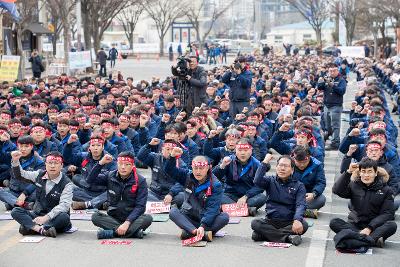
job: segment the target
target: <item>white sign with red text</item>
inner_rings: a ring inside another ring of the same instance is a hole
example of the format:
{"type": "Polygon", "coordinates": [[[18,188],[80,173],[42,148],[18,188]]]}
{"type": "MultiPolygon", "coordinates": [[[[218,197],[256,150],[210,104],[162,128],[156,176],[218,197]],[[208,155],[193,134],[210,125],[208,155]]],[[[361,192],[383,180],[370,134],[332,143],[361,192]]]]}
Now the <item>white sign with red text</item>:
{"type": "Polygon", "coordinates": [[[146,207],[146,213],[149,214],[156,214],[165,213],[169,213],[171,205],[170,204],[166,204],[163,202],[147,202],[146,207]]]}
{"type": "Polygon", "coordinates": [[[236,203],[232,203],[234,204],[223,204],[222,207],[223,212],[225,212],[231,217],[244,217],[248,216],[248,209],[247,204],[242,205],[244,206],[240,206],[236,203]]]}

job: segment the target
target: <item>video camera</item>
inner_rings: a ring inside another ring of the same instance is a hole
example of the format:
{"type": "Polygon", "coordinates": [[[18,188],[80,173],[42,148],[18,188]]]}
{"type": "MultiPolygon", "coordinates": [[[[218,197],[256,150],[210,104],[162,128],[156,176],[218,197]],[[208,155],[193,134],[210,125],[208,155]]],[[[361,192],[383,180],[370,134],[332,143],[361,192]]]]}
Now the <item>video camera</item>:
{"type": "Polygon", "coordinates": [[[177,58],[177,64],[175,69],[178,74],[177,76],[181,79],[186,79],[186,76],[189,75],[189,63],[192,61],[188,58],[186,58],[183,56],[177,58]]]}

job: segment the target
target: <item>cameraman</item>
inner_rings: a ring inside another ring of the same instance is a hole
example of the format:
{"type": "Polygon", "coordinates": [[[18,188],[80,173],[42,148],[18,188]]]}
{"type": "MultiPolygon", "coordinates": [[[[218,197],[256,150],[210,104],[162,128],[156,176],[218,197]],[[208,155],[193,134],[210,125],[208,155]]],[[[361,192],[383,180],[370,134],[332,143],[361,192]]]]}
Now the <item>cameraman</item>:
{"type": "Polygon", "coordinates": [[[225,73],[222,78],[222,82],[229,86],[230,88],[229,96],[231,101],[230,109],[231,117],[235,118],[236,114],[241,113],[244,107],[248,107],[250,98],[250,90],[252,82],[252,73],[246,69],[245,64],[246,61],[244,57],[239,57],[239,59],[231,66],[231,70],[225,73]]]}
{"type": "Polygon", "coordinates": [[[183,58],[178,58],[178,62],[179,64],[172,66],[172,75],[179,77],[178,86],[178,91],[183,109],[188,113],[191,113],[195,107],[200,107],[202,103],[206,103],[207,101],[206,93],[207,81],[207,74],[203,67],[198,66],[198,61],[197,56],[191,56],[187,59],[185,59],[189,64],[189,68],[185,70],[180,66],[176,65],[183,65],[179,61],[183,58]]]}
{"type": "Polygon", "coordinates": [[[324,90],[324,120],[326,132],[325,133],[325,140],[329,139],[329,136],[333,135],[332,141],[330,146],[325,149],[328,150],[337,150],[339,146],[340,142],[340,137],[341,115],[343,108],[343,96],[346,91],[346,81],[339,75],[339,71],[337,66],[332,63],[327,66],[329,69],[329,76],[325,77],[320,77],[318,81],[318,89],[324,90]]]}

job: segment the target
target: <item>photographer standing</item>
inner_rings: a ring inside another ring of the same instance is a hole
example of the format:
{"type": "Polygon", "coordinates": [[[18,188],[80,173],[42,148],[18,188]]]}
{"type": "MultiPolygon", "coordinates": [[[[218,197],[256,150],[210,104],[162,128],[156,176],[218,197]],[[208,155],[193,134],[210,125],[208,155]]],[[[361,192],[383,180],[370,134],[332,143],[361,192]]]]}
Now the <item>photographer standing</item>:
{"type": "Polygon", "coordinates": [[[324,92],[324,119],[326,132],[325,133],[325,140],[329,139],[329,136],[333,135],[332,141],[330,146],[325,149],[328,150],[337,150],[339,146],[340,142],[340,137],[341,115],[343,108],[343,96],[345,93],[347,84],[345,80],[339,75],[339,71],[336,65],[332,63],[328,65],[329,71],[329,77],[320,77],[318,81],[318,89],[322,89],[324,92]]]}
{"type": "Polygon", "coordinates": [[[44,72],[45,69],[42,62],[41,58],[36,50],[35,49],[32,53],[30,59],[29,57],[29,62],[33,63],[32,64],[32,67],[33,77],[41,79],[41,73],[44,72]]]}
{"type": "Polygon", "coordinates": [[[231,66],[231,70],[224,74],[221,81],[230,87],[229,95],[231,102],[230,109],[231,117],[235,118],[236,114],[241,113],[244,107],[248,107],[249,105],[251,84],[252,82],[252,75],[250,71],[246,69],[245,65],[245,61],[246,61],[244,57],[239,57],[239,59],[231,66]]]}
{"type": "Polygon", "coordinates": [[[194,107],[200,107],[202,103],[206,103],[207,74],[203,67],[198,66],[198,61],[197,56],[190,56],[188,59],[180,57],[176,66],[172,66],[172,74],[178,77],[178,86],[177,84],[178,93],[183,110],[190,114],[193,111],[194,107]],[[187,63],[189,63],[189,67],[187,67],[187,63]]]}

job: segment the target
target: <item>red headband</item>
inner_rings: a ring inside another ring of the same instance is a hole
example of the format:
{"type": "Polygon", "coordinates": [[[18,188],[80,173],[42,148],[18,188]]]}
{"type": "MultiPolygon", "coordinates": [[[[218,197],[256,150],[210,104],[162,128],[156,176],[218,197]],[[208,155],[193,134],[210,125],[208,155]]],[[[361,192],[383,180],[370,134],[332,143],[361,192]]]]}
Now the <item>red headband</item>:
{"type": "Polygon", "coordinates": [[[91,140],[90,138],[90,142],[91,146],[93,144],[104,144],[104,140],[100,138],[92,138],[91,140]]]}
{"type": "Polygon", "coordinates": [[[129,163],[134,165],[134,159],[129,157],[118,157],[117,160],[118,162],[125,163],[129,163]]]}
{"type": "Polygon", "coordinates": [[[225,138],[231,137],[232,138],[236,138],[236,139],[240,138],[240,135],[229,134],[225,136],[227,137],[225,138]]]}
{"type": "Polygon", "coordinates": [[[382,134],[373,134],[375,135],[370,135],[370,138],[381,137],[381,138],[385,138],[386,140],[386,135],[382,134]]]}
{"type": "Polygon", "coordinates": [[[374,124],[373,128],[381,129],[385,129],[386,127],[386,125],[381,123],[377,124],[374,124]]]}
{"type": "Polygon", "coordinates": [[[241,149],[250,149],[253,147],[249,144],[238,144],[237,143],[236,148],[241,149]]]}
{"type": "Polygon", "coordinates": [[[88,117],[93,118],[101,118],[101,116],[96,114],[92,114],[88,117]]]}
{"type": "Polygon", "coordinates": [[[77,130],[80,128],[77,126],[69,126],[69,129],[72,130],[77,130]]]}
{"type": "Polygon", "coordinates": [[[162,147],[165,148],[163,147],[168,148],[172,148],[177,147],[177,145],[173,143],[164,143],[162,147]]]}
{"type": "Polygon", "coordinates": [[[255,130],[258,128],[256,126],[250,125],[252,126],[248,126],[247,129],[248,130],[255,130]]]}
{"type": "Polygon", "coordinates": [[[111,118],[111,115],[106,113],[102,113],[101,116],[105,118],[111,118]]]}
{"type": "Polygon", "coordinates": [[[52,155],[46,157],[46,161],[56,161],[60,163],[63,163],[63,158],[59,156],[50,156],[52,155]]]}
{"type": "Polygon", "coordinates": [[[0,117],[3,119],[10,119],[11,117],[11,115],[5,113],[1,113],[0,117]]]}
{"type": "Polygon", "coordinates": [[[208,162],[204,162],[192,161],[192,167],[205,167],[209,165],[208,162]]]}
{"type": "Polygon", "coordinates": [[[85,122],[86,120],[86,118],[84,117],[78,117],[76,120],[79,122],[85,122]]]}
{"type": "Polygon", "coordinates": [[[3,133],[8,133],[8,132],[4,130],[0,130],[0,135],[5,134],[3,133]]]}
{"type": "Polygon", "coordinates": [[[101,124],[103,125],[101,126],[106,127],[114,127],[114,125],[108,122],[105,122],[101,124]]]}
{"type": "Polygon", "coordinates": [[[8,125],[10,126],[8,127],[18,127],[19,125],[19,127],[23,125],[20,123],[12,123],[8,125]]]}
{"type": "Polygon", "coordinates": [[[47,129],[41,126],[35,126],[31,128],[31,132],[38,132],[46,130],[47,129]]]}
{"type": "Polygon", "coordinates": [[[382,146],[378,144],[374,143],[367,145],[367,148],[370,149],[382,149],[382,146]]]}

